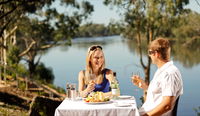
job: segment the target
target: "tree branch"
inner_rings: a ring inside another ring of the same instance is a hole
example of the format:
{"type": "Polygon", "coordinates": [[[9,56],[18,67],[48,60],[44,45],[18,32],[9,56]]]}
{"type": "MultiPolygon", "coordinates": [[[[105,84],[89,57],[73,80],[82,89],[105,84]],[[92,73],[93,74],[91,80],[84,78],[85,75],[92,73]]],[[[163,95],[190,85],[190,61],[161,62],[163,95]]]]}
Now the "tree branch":
{"type": "Polygon", "coordinates": [[[45,49],[53,47],[55,44],[50,44],[42,46],[41,45],[40,49],[45,49]]]}
{"type": "Polygon", "coordinates": [[[56,43],[58,42],[54,42],[54,43],[41,46],[40,49],[41,50],[47,49],[52,47],[56,45],[61,45],[56,43]]]}
{"type": "MultiPolygon", "coordinates": [[[[14,32],[16,31],[17,27],[16,25],[10,32],[9,34],[5,35],[5,37],[1,37],[0,39],[7,38],[14,32]]],[[[7,49],[7,45],[6,47],[3,43],[0,43],[0,47],[5,48],[3,49],[7,49]]],[[[4,30],[4,29],[3,28],[3,30],[4,30]]]]}
{"type": "Polygon", "coordinates": [[[14,7],[13,9],[6,13],[1,16],[0,17],[1,20],[3,18],[14,11],[17,7],[14,7]]]}
{"type": "Polygon", "coordinates": [[[6,45],[5,47],[4,44],[0,43],[0,48],[2,48],[6,49],[6,45]]]}
{"type": "Polygon", "coordinates": [[[37,42],[33,41],[32,42],[27,49],[23,51],[23,52],[19,54],[19,57],[21,57],[28,53],[32,47],[32,46],[37,42]]]}
{"type": "Polygon", "coordinates": [[[7,22],[0,31],[0,37],[2,37],[4,31],[12,20],[13,19],[9,19],[7,22]]]}
{"type": "Polygon", "coordinates": [[[141,34],[139,29],[140,27],[140,21],[137,23],[139,24],[137,28],[138,28],[137,35],[137,45],[139,50],[140,62],[143,68],[145,69],[146,67],[143,62],[142,52],[141,43],[141,34]]]}
{"type": "Polygon", "coordinates": [[[8,0],[6,1],[0,2],[0,5],[5,4],[6,4],[13,1],[14,0],[8,0]]]}
{"type": "Polygon", "coordinates": [[[15,32],[17,28],[17,26],[15,26],[6,36],[5,34],[5,38],[9,38],[7,37],[11,36],[11,34],[15,32]]]}

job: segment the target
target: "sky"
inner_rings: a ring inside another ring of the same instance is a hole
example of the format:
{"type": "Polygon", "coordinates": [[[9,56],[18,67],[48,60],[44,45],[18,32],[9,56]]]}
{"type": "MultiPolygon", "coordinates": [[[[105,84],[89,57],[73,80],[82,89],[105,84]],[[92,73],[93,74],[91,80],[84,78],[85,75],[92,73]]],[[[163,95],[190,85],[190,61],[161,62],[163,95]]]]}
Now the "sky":
{"type": "MultiPolygon", "coordinates": [[[[87,22],[91,22],[95,23],[108,25],[110,21],[121,21],[119,20],[123,18],[123,17],[119,15],[119,12],[122,12],[116,9],[118,8],[113,8],[112,10],[111,6],[106,6],[103,4],[103,0],[85,0],[85,1],[89,1],[94,7],[94,13],[93,11],[90,17],[87,21],[87,22]]],[[[185,6],[185,8],[189,8],[196,12],[200,13],[200,0],[193,0],[188,1],[190,2],[189,5],[185,6]],[[198,3],[196,2],[198,1],[198,3]]],[[[59,3],[56,3],[54,4],[57,9],[58,7],[58,11],[62,12],[66,10],[65,8],[65,10],[61,7],[60,7],[59,3]]],[[[77,0],[79,1],[83,1],[84,0],[77,0]]],[[[68,8],[67,10],[69,10],[68,8]]]]}
{"type": "MultiPolygon", "coordinates": [[[[92,5],[93,3],[94,7],[94,11],[91,17],[92,22],[98,23],[101,24],[105,24],[107,25],[111,19],[113,19],[117,21],[117,20],[119,21],[121,17],[119,15],[117,11],[116,11],[117,9],[112,10],[111,11],[110,6],[106,6],[102,4],[104,3],[102,1],[104,0],[89,0],[92,5]]],[[[200,3],[200,1],[200,0],[190,0],[190,1],[189,5],[185,6],[185,8],[189,8],[199,13],[200,13],[200,4],[199,5],[198,5],[196,1],[198,1],[200,3]]]]}

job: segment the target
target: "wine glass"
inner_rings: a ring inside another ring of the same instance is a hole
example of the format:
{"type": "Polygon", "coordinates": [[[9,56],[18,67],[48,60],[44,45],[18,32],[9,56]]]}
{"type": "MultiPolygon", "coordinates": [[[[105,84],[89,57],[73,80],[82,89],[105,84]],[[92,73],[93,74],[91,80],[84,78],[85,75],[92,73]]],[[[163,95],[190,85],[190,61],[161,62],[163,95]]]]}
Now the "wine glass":
{"type": "Polygon", "coordinates": [[[140,87],[142,86],[141,80],[142,81],[140,77],[140,72],[139,71],[134,72],[134,73],[132,72],[132,76],[131,78],[133,83],[137,85],[140,87]],[[132,78],[132,77],[134,77],[132,78]]]}
{"type": "MultiPolygon", "coordinates": [[[[97,78],[95,74],[89,74],[90,78],[89,84],[94,84],[95,86],[97,78]]],[[[94,92],[93,91],[93,90],[89,92],[88,95],[94,92]]]]}
{"type": "Polygon", "coordinates": [[[90,78],[91,82],[96,83],[97,78],[95,74],[90,74],[90,78]]]}

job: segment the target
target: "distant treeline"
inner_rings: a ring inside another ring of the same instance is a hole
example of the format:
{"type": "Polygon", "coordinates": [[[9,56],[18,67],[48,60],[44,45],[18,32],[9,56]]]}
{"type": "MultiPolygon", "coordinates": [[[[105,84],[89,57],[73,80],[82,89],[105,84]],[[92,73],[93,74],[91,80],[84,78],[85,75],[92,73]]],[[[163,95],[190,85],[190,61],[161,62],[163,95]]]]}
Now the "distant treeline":
{"type": "MultiPolygon", "coordinates": [[[[194,38],[200,38],[200,22],[199,24],[200,18],[200,13],[190,12],[189,13],[181,15],[180,16],[176,21],[171,24],[168,23],[168,26],[165,26],[160,29],[160,35],[158,36],[170,37],[179,39],[194,38]]],[[[120,24],[116,22],[117,23],[111,23],[106,26],[103,24],[91,24],[93,23],[83,25],[78,28],[78,32],[74,35],[77,37],[90,37],[107,36],[118,35],[122,34],[127,38],[132,39],[130,38],[135,38],[136,34],[137,33],[135,29],[129,25],[120,24]]]]}
{"type": "Polygon", "coordinates": [[[107,26],[106,26],[103,24],[86,24],[79,27],[79,30],[77,34],[76,33],[76,37],[92,37],[105,36],[120,35],[121,32],[122,34],[122,26],[119,26],[121,25],[117,23],[115,24],[111,24],[111,23],[107,26]]]}

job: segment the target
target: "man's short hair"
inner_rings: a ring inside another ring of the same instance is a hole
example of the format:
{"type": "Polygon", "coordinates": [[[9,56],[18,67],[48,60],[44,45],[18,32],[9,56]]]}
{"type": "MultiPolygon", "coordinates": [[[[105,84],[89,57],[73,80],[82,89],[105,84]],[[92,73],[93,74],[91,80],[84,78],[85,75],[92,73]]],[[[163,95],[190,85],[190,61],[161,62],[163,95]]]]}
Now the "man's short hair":
{"type": "Polygon", "coordinates": [[[164,60],[169,60],[170,58],[170,44],[168,40],[169,39],[162,38],[160,37],[156,39],[151,42],[148,48],[150,50],[155,51],[161,54],[161,58],[164,60]]]}

